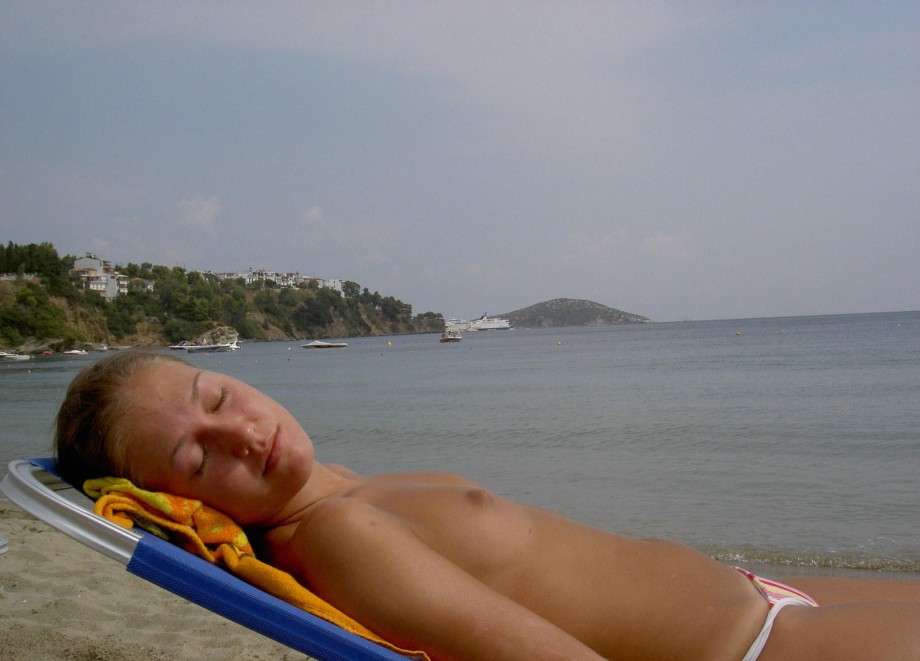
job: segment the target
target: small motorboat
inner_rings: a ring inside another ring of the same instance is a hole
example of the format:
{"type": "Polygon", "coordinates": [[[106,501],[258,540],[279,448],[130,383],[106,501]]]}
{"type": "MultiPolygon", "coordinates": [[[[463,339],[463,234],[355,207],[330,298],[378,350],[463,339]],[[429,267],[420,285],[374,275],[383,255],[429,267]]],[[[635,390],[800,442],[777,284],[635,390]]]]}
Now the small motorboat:
{"type": "Polygon", "coordinates": [[[315,340],[308,343],[301,345],[302,348],[309,349],[344,348],[348,346],[346,342],[328,342],[317,340],[315,340]]]}
{"type": "Polygon", "coordinates": [[[0,351],[0,360],[5,361],[25,361],[31,359],[31,355],[27,354],[20,354],[3,351],[0,351]]]}
{"type": "Polygon", "coordinates": [[[187,353],[206,353],[227,352],[240,350],[240,346],[236,340],[235,341],[214,344],[194,345],[186,347],[187,353]]]}
{"type": "Polygon", "coordinates": [[[183,340],[177,344],[169,345],[168,349],[175,350],[187,350],[191,348],[197,347],[203,345],[198,345],[188,340],[183,340]]]}
{"type": "Polygon", "coordinates": [[[460,332],[459,328],[454,328],[448,327],[442,333],[439,341],[442,343],[454,342],[458,342],[462,340],[462,336],[460,332]]]}

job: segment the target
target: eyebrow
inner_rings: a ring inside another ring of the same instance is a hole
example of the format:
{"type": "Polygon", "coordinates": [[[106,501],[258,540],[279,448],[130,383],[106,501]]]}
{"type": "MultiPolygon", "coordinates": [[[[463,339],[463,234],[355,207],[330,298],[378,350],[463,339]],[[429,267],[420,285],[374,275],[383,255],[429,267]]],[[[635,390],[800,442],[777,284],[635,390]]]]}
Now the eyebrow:
{"type": "Polygon", "coordinates": [[[192,386],[192,402],[194,403],[198,401],[200,397],[199,386],[199,380],[201,376],[204,372],[204,370],[199,370],[193,379],[192,386]]]}

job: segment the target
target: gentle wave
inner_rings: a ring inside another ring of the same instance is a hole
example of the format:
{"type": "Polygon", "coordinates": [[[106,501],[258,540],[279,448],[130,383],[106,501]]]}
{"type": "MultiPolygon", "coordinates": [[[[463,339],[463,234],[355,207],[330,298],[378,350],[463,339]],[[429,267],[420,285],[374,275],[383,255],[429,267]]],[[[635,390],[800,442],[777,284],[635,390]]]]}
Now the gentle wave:
{"type": "Polygon", "coordinates": [[[803,569],[806,568],[822,570],[848,570],[864,572],[908,573],[915,574],[920,573],[920,561],[913,559],[841,554],[811,554],[777,550],[755,549],[726,549],[709,552],[710,557],[724,563],[734,565],[747,565],[754,564],[803,569]]]}

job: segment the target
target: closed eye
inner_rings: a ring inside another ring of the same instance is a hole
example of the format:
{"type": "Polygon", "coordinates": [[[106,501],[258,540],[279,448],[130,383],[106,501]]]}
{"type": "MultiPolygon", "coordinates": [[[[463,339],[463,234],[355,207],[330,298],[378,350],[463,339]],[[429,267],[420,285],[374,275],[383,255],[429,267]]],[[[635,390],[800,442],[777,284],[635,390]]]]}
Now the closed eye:
{"type": "Polygon", "coordinates": [[[214,408],[212,412],[217,412],[227,400],[229,393],[229,389],[222,386],[219,399],[214,408]]]}
{"type": "Polygon", "coordinates": [[[198,468],[195,472],[195,476],[201,476],[203,473],[209,457],[208,452],[207,446],[202,446],[202,457],[201,462],[198,468]]]}

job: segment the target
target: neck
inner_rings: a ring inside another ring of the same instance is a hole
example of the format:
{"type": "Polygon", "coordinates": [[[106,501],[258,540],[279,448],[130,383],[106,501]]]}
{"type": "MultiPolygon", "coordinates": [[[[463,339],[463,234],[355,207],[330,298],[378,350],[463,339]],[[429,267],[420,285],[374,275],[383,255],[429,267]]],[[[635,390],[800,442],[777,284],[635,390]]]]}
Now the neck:
{"type": "Polygon", "coordinates": [[[296,526],[319,503],[331,497],[339,496],[351,490],[361,482],[362,478],[355,473],[336,465],[325,465],[314,460],[310,475],[303,487],[276,515],[252,531],[264,536],[274,531],[296,526]]]}

